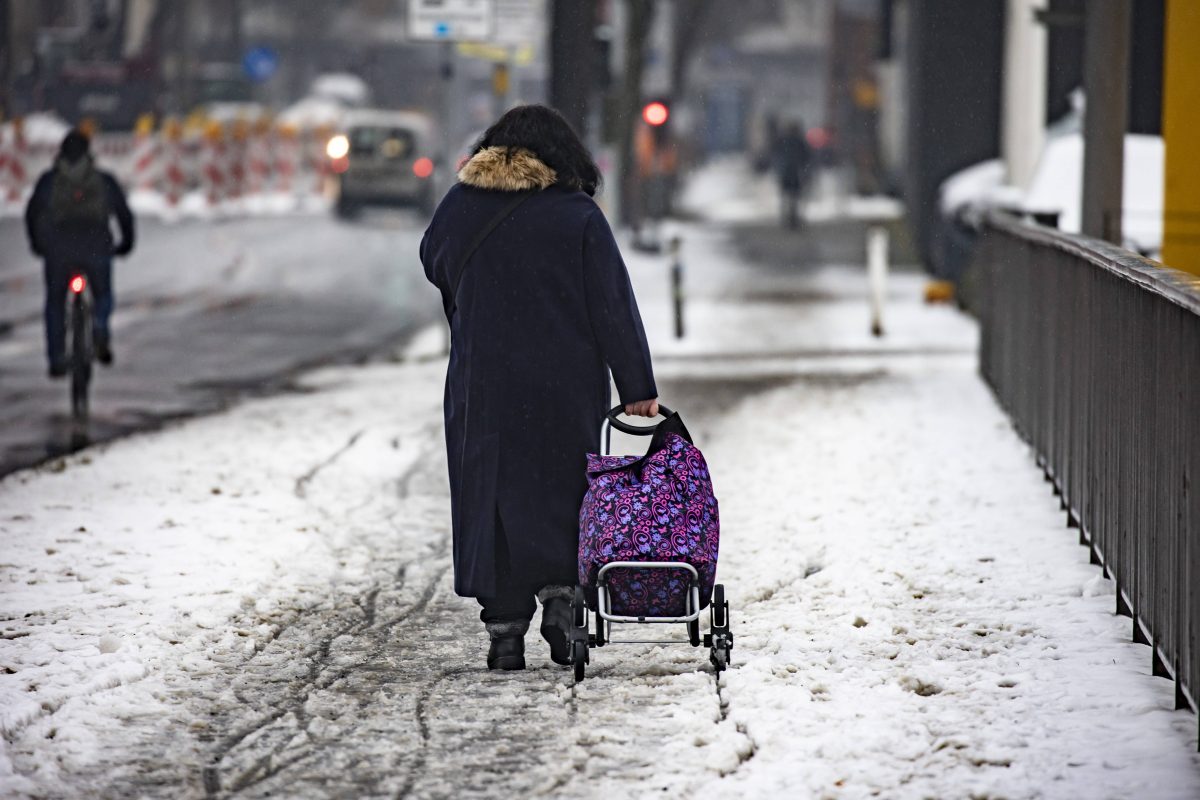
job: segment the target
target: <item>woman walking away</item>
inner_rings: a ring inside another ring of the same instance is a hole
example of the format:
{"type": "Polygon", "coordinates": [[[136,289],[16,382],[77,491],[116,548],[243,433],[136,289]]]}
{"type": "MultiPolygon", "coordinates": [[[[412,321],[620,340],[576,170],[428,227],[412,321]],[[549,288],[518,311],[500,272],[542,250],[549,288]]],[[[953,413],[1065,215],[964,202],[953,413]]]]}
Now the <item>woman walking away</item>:
{"type": "Polygon", "coordinates": [[[592,198],[601,179],[597,167],[570,125],[555,110],[534,105],[512,108],[487,130],[436,212],[420,246],[426,277],[439,288],[453,337],[445,391],[445,423],[451,487],[455,592],[478,600],[490,641],[488,669],[524,669],[524,638],[539,598],[543,605],[542,630],[554,662],[567,665],[571,597],[576,580],[579,506],[586,489],[585,454],[599,448],[599,425],[609,407],[609,369],[628,414],[655,416],[657,395],[646,338],[629,279],[608,223],[592,198]]]}

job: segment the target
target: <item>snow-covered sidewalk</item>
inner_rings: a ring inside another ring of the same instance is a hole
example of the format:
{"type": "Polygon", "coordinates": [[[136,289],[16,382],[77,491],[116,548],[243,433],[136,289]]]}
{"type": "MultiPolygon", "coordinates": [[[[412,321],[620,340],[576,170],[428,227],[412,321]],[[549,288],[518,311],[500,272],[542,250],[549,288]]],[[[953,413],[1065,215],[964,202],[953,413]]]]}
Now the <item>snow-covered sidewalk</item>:
{"type": "Polygon", "coordinates": [[[530,670],[507,676],[483,669],[484,637],[472,602],[452,596],[440,410],[444,361],[420,341],[400,363],[323,371],[305,379],[301,393],[249,402],[227,413],[106,446],[0,481],[0,796],[586,797],[701,796],[785,797],[1200,798],[1195,716],[1174,710],[1170,683],[1149,676],[1149,649],[1129,642],[1127,620],[1112,615],[1111,588],[1087,561],[1029,455],[975,373],[976,326],[951,308],[921,306],[919,275],[893,275],[885,340],[870,338],[861,265],[788,269],[743,263],[724,230],[683,227],[690,302],[688,338],[671,339],[665,259],[630,258],[665,400],[683,413],[714,471],[724,526],[719,579],[728,587],[736,642],[732,669],[715,681],[699,649],[628,646],[599,649],[583,685],[550,663],[536,632],[529,637],[530,670]]]}

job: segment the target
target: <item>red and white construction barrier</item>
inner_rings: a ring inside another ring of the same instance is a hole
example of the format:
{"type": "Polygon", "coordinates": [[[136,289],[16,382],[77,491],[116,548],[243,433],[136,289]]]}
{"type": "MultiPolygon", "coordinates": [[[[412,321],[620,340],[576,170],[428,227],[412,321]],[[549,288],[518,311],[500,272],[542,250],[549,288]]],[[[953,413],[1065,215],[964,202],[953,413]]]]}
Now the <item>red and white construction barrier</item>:
{"type": "MultiPolygon", "coordinates": [[[[186,127],[178,120],[169,119],[156,131],[148,122],[135,133],[94,133],[91,148],[99,166],[115,175],[129,192],[131,205],[140,213],[159,214],[169,217],[218,214],[288,213],[299,210],[322,211],[328,204],[326,188],[331,174],[325,148],[332,131],[327,128],[277,127],[265,120],[227,125],[212,122],[202,130],[186,127]]],[[[22,134],[20,123],[0,125],[0,213],[19,213],[39,173],[52,167],[62,136],[43,135],[32,141],[22,134]]]]}
{"type": "Polygon", "coordinates": [[[238,121],[228,128],[225,143],[225,157],[226,195],[229,200],[237,201],[242,198],[245,190],[246,175],[245,164],[248,132],[245,122],[238,121]]]}
{"type": "Polygon", "coordinates": [[[290,195],[294,193],[298,185],[296,179],[300,168],[301,148],[296,129],[284,126],[279,131],[275,141],[274,160],[273,169],[275,180],[275,188],[278,193],[290,195]]]}
{"type": "Polygon", "coordinates": [[[162,151],[164,143],[160,137],[148,133],[137,136],[134,146],[132,157],[132,170],[131,183],[134,189],[144,191],[153,189],[158,185],[163,169],[163,158],[162,151]]]}
{"type": "Polygon", "coordinates": [[[214,124],[205,131],[202,143],[200,165],[201,186],[209,210],[215,210],[219,208],[228,194],[228,152],[221,127],[214,124]]]}
{"type": "Polygon", "coordinates": [[[302,194],[317,198],[324,196],[327,177],[330,173],[329,168],[329,160],[325,150],[331,132],[322,128],[307,130],[304,140],[304,162],[305,173],[304,178],[305,184],[302,194]]]}
{"type": "Polygon", "coordinates": [[[31,182],[27,167],[28,149],[22,126],[17,122],[11,125],[0,148],[2,167],[0,167],[0,181],[2,179],[3,199],[10,204],[16,204],[21,202],[31,182]]]}
{"type": "Polygon", "coordinates": [[[185,153],[180,129],[176,128],[165,132],[163,139],[163,146],[158,152],[161,159],[159,174],[160,178],[158,187],[169,209],[177,209],[188,187],[187,173],[185,169],[185,153]]]}
{"type": "Polygon", "coordinates": [[[244,189],[246,194],[253,196],[265,194],[274,190],[272,182],[274,167],[272,152],[274,148],[273,129],[268,125],[257,125],[247,139],[244,154],[244,189]]]}

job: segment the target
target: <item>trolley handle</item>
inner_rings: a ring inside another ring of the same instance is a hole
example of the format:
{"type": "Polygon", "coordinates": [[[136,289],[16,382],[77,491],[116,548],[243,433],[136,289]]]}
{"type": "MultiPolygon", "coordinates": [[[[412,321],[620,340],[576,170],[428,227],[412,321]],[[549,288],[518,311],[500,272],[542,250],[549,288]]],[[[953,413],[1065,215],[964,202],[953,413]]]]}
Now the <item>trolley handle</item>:
{"type": "MultiPolygon", "coordinates": [[[[659,423],[653,425],[639,426],[629,424],[618,419],[619,415],[624,412],[624,406],[618,404],[606,414],[606,420],[611,427],[630,435],[641,436],[654,435],[659,423]]],[[[659,402],[659,415],[665,418],[669,417],[675,412],[659,402]]]]}

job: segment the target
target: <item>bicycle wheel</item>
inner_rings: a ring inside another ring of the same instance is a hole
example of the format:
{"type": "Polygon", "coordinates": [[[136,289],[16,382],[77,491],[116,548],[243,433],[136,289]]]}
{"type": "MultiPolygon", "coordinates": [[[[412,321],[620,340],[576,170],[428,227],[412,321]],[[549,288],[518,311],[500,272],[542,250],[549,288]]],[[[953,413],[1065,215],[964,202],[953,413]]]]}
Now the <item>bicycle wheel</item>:
{"type": "Polygon", "coordinates": [[[77,424],[86,424],[89,412],[89,388],[92,366],[92,339],[90,309],[81,295],[75,295],[72,302],[71,312],[69,316],[71,349],[70,362],[70,371],[71,381],[70,390],[72,417],[77,424]]]}

